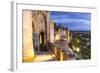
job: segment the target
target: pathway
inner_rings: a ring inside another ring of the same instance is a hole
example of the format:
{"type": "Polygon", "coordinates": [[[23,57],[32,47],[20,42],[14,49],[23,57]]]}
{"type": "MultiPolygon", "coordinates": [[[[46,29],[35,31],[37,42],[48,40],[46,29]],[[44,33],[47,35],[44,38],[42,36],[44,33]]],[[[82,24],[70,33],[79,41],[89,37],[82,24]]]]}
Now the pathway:
{"type": "Polygon", "coordinates": [[[34,61],[36,62],[40,62],[51,61],[55,61],[54,55],[53,55],[49,52],[37,52],[36,55],[36,57],[34,61]]]}

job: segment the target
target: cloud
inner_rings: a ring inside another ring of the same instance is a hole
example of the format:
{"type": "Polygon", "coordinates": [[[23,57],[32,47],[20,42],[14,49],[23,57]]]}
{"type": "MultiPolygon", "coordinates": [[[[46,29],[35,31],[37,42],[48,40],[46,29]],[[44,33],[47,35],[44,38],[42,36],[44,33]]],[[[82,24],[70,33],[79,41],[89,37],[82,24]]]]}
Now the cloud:
{"type": "Polygon", "coordinates": [[[90,13],[86,13],[72,12],[51,12],[51,17],[52,21],[53,21],[58,24],[63,24],[63,25],[68,27],[70,29],[74,29],[77,30],[75,29],[81,30],[79,29],[86,30],[90,30],[91,28],[91,14],[90,13]]]}
{"type": "Polygon", "coordinates": [[[91,22],[89,20],[83,19],[71,19],[65,18],[62,18],[58,19],[54,19],[53,21],[57,23],[66,24],[64,23],[68,24],[66,23],[72,23],[82,25],[90,25],[91,22]]]}
{"type": "Polygon", "coordinates": [[[63,15],[52,15],[51,17],[52,19],[56,19],[67,18],[71,18],[69,17],[71,16],[67,15],[61,14],[63,15]]]}
{"type": "Polygon", "coordinates": [[[79,26],[75,25],[77,26],[67,26],[69,30],[91,30],[91,27],[89,26],[79,26]]]}
{"type": "Polygon", "coordinates": [[[90,20],[91,18],[91,13],[78,12],[54,12],[56,11],[51,12],[52,19],[53,18],[58,18],[56,19],[64,17],[68,18],[77,19],[83,19],[90,20]]]}

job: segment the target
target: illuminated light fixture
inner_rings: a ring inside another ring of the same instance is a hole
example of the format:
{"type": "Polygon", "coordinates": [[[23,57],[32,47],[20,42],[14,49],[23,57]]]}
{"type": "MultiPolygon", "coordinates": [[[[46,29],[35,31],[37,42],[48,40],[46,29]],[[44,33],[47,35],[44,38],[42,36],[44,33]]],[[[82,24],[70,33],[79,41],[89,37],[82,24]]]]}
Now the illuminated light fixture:
{"type": "Polygon", "coordinates": [[[78,46],[76,49],[77,52],[80,52],[80,48],[78,46]]]}
{"type": "Polygon", "coordinates": [[[58,33],[55,38],[55,40],[59,40],[60,39],[60,35],[58,33]]]}

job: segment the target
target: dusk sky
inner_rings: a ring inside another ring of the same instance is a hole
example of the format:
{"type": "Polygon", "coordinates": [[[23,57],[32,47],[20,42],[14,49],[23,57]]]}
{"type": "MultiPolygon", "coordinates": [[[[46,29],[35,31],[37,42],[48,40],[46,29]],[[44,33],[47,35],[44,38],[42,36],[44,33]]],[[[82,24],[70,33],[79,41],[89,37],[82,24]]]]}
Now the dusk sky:
{"type": "Polygon", "coordinates": [[[91,28],[91,13],[84,13],[80,12],[82,13],[78,12],[60,12],[52,11],[51,14],[51,18],[53,21],[54,22],[58,25],[61,24],[65,27],[68,27],[69,30],[83,30],[84,31],[89,30],[90,32],[91,28]]]}

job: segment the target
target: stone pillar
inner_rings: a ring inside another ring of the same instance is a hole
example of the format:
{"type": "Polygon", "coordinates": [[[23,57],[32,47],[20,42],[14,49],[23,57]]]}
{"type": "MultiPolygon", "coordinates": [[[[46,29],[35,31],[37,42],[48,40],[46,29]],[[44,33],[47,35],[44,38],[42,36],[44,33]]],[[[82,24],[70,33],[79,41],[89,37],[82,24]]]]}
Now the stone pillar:
{"type": "Polygon", "coordinates": [[[47,12],[47,16],[46,14],[47,18],[47,22],[46,26],[48,27],[46,27],[47,31],[47,42],[50,42],[50,23],[51,25],[50,20],[50,12],[47,12]]]}
{"type": "Polygon", "coordinates": [[[70,42],[70,38],[69,33],[70,33],[68,29],[68,35],[67,33],[68,38],[67,36],[68,42],[69,43],[70,42]]]}
{"type": "Polygon", "coordinates": [[[50,42],[54,44],[54,24],[51,20],[50,24],[51,22],[50,27],[50,42]]]}
{"type": "Polygon", "coordinates": [[[25,10],[24,12],[23,10],[23,62],[29,62],[34,60],[34,57],[35,55],[33,47],[34,47],[32,37],[33,39],[32,34],[32,11],[25,10]]]}

